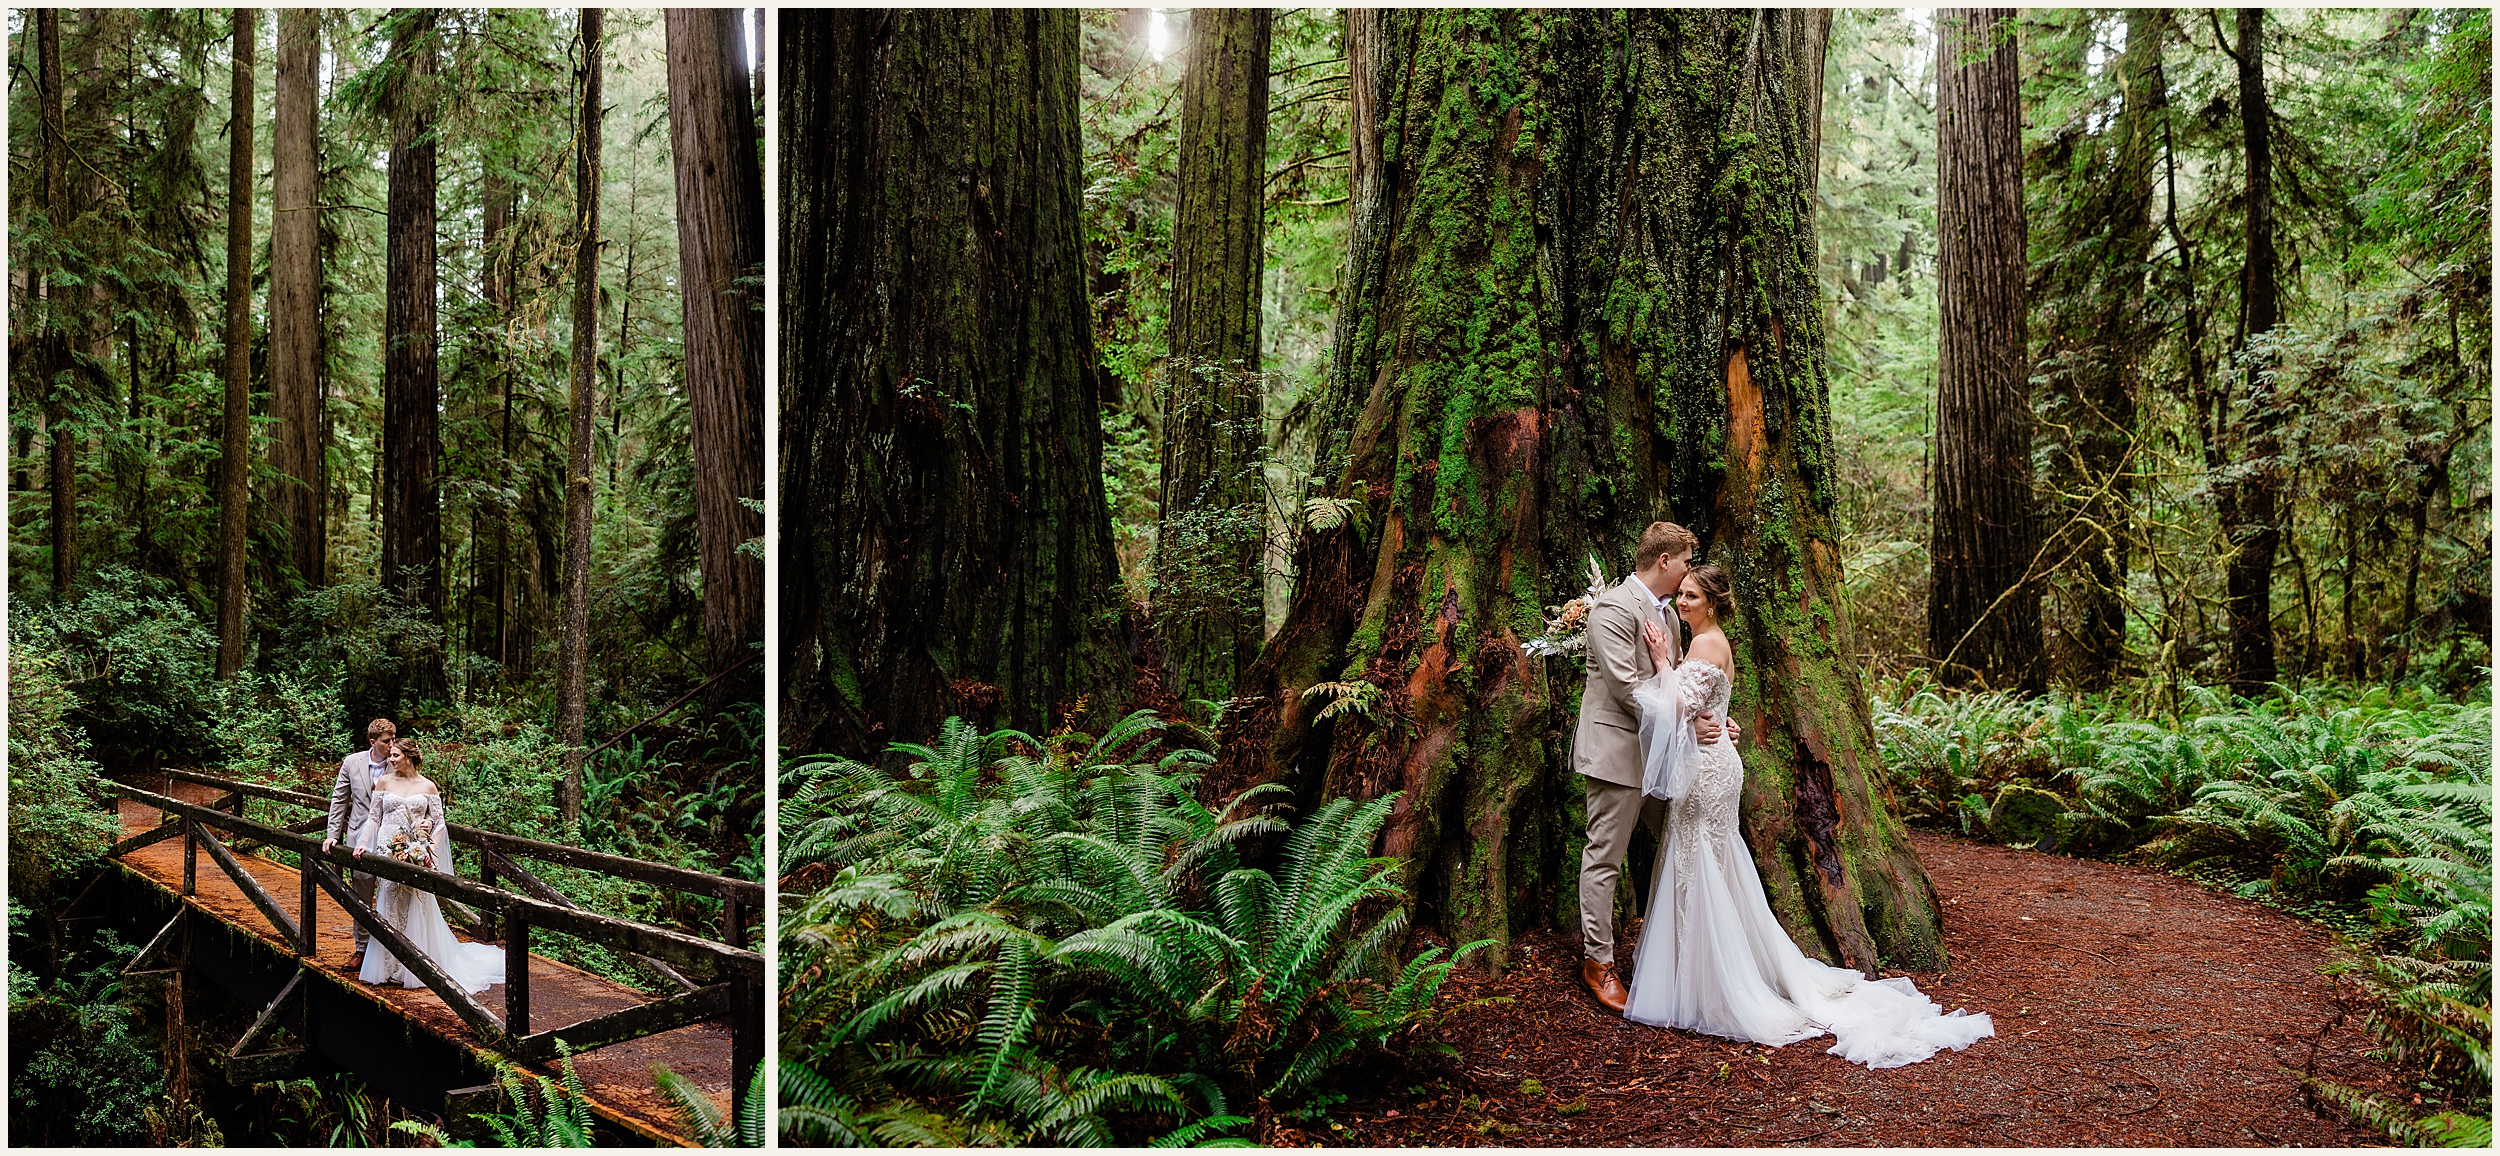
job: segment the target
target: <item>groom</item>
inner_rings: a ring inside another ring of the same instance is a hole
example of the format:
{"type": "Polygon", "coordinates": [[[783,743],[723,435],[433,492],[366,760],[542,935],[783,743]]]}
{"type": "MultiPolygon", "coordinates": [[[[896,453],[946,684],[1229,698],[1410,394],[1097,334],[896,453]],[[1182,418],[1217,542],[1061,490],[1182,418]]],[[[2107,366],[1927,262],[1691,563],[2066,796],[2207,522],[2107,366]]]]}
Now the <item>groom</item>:
{"type": "MultiPolygon", "coordinates": [[[[342,841],[358,838],[371,811],[373,782],[385,772],[396,733],[395,724],[385,717],[372,720],[365,729],[370,749],[351,752],[342,760],[330,798],[327,829],[322,849],[326,855],[342,841]]],[[[350,873],[348,881],[355,896],[369,907],[373,903],[376,881],[374,876],[359,871],[350,873]]],[[[351,966],[360,966],[369,936],[363,923],[354,923],[354,939],[357,956],[351,966]]]]}
{"type": "MultiPolygon", "coordinates": [[[[1588,833],[1578,888],[1584,946],[1583,983],[1608,1009],[1622,1013],[1629,993],[1615,969],[1614,893],[1636,823],[1663,836],[1667,803],[1644,796],[1641,790],[1643,760],[1639,733],[1640,709],[1631,696],[1633,688],[1657,672],[1643,634],[1644,625],[1657,625],[1666,636],[1671,666],[1680,656],[1680,636],[1673,609],[1674,595],[1686,575],[1698,540],[1681,525],[1656,521],[1644,531],[1635,554],[1635,573],[1597,598],[1589,609],[1587,625],[1587,672],[1574,746],[1573,767],[1584,779],[1588,833]]],[[[1723,728],[1716,720],[1696,720],[1696,738],[1705,744],[1717,741],[1723,728]]],[[[1731,719],[1724,728],[1732,742],[1742,731],[1731,719]]]]}

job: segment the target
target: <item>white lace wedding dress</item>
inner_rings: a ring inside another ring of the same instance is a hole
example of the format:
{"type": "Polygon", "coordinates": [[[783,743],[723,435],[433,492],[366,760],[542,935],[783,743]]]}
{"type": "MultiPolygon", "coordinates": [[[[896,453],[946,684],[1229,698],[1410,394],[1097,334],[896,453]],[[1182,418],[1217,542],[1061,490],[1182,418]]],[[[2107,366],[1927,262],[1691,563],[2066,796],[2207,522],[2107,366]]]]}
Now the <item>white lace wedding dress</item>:
{"type": "Polygon", "coordinates": [[[1776,920],[1737,822],[1745,771],[1733,743],[1698,744],[1690,721],[1700,714],[1724,719],[1731,690],[1727,673],[1707,661],[1687,661],[1634,689],[1642,710],[1645,794],[1672,800],[1648,913],[1638,946],[1625,1016],[1633,1021],[1775,1046],[1830,1033],[1838,1040],[1828,1051],[1876,1069],[1907,1065],[1994,1034],[1990,1016],[1957,1011],[1947,1014],[1903,977],[1872,981],[1854,971],[1807,958],[1776,920]]]}
{"type": "MultiPolygon", "coordinates": [[[[375,911],[450,978],[474,994],[506,980],[505,951],[496,945],[465,942],[455,938],[433,893],[378,878],[374,896],[375,911]]],[[[367,857],[392,857],[447,874],[454,873],[447,822],[439,793],[404,795],[375,790],[373,813],[357,843],[367,857]],[[394,839],[402,836],[399,855],[392,854],[394,839]]],[[[358,977],[372,984],[395,982],[407,987],[424,987],[424,981],[391,954],[377,936],[370,944],[358,977]]]]}

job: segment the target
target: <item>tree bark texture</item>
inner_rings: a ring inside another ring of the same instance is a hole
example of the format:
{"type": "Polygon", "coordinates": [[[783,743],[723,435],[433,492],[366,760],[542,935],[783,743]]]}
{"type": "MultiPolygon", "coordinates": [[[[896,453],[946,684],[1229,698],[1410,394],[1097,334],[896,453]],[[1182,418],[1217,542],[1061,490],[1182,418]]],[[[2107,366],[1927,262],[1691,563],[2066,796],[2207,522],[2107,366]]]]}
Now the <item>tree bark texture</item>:
{"type": "MultiPolygon", "coordinates": [[[[44,418],[48,448],[52,597],[66,600],[75,575],[76,507],[75,437],[70,433],[65,376],[70,366],[68,338],[47,280],[38,291],[47,303],[36,362],[43,377],[44,418]]],[[[69,207],[61,35],[57,8],[35,9],[42,134],[43,202],[51,228],[62,230],[74,214],[69,207]]]]}
{"type": "MultiPolygon", "coordinates": [[[[492,608],[486,636],[476,649],[492,657],[506,678],[518,673],[515,667],[511,569],[512,549],[510,523],[520,513],[509,504],[494,505],[480,599],[492,608]]],[[[515,186],[510,177],[490,167],[482,182],[482,291],[497,326],[509,326],[513,298],[512,257],[505,252],[515,199],[515,186]]],[[[497,416],[498,467],[508,471],[512,468],[512,426],[515,377],[500,340],[489,353],[502,403],[497,416]]]]}
{"type": "Polygon", "coordinates": [[[1101,471],[1100,390],[1082,262],[1078,20],[1071,10],[791,11],[783,17],[783,333],[781,590],[785,741],[798,750],[880,751],[889,741],[923,741],[950,715],[1042,731],[1083,703],[1094,721],[1128,700],[1133,683],[1101,471]]]}
{"type": "Polygon", "coordinates": [[[2038,690],[2045,684],[2038,583],[2029,574],[2039,542],[2032,472],[2026,281],[2028,274],[2015,13],[2009,9],[1938,9],[1938,286],[1940,317],[1928,638],[1942,681],[2038,690]]]}
{"type": "MultiPolygon", "coordinates": [[[[392,51],[402,64],[389,93],[391,132],[387,205],[383,446],[379,447],[383,476],[381,577],[386,588],[397,591],[432,621],[441,621],[441,542],[438,470],[440,447],[437,357],[436,167],[437,45],[433,10],[406,10],[392,51]]],[[[419,672],[418,696],[440,696],[444,680],[438,659],[419,672]]]]}
{"type": "Polygon", "coordinates": [[[2226,569],[2226,608],[2230,629],[2230,680],[2241,693],[2258,693],[2278,676],[2271,603],[2273,566],[2281,537],[2278,502],[2281,409],[2258,361],[2249,353],[2249,344],[2275,327],[2279,320],[2278,275],[2272,211],[2270,117],[2264,74],[2264,9],[2238,10],[2235,48],[2247,183],[2245,202],[2246,262],[2243,274],[2241,330],[2235,374],[2238,379],[2242,456],[2218,494],[2220,518],[2234,548],[2226,569]]]}
{"type": "Polygon", "coordinates": [[[2125,599],[2132,514],[2129,453],[2136,429],[2138,362],[2156,336],[2146,322],[2146,289],[2157,222],[2152,215],[2153,165],[2160,146],[2158,118],[2167,96],[2161,49],[2171,21],[2168,9],[2128,9],[2126,46],[2118,66],[2122,105],[2110,132],[2080,147],[2049,145],[2048,212],[2068,223],[2048,230],[2039,260],[2042,396],[2040,412],[2058,532],[2048,546],[2051,560],[2075,555],[2079,568],[2058,567],[2068,644],[2063,657],[2070,680],[2083,689],[2104,689],[2122,675],[2125,658],[2125,599]],[[2072,184],[2060,182],[2056,170],[2072,173],[2072,184]]]}
{"type": "Polygon", "coordinates": [[[1266,529],[1259,461],[1264,438],[1260,357],[1270,10],[1205,8],[1192,11],[1183,84],[1168,341],[1163,376],[1161,474],[1153,615],[1171,686],[1183,698],[1225,700],[1264,638],[1260,565],[1266,529]]]}
{"type": "Polygon", "coordinates": [[[242,667],[247,593],[245,568],[250,489],[251,444],[252,244],[254,74],[257,9],[232,9],[232,62],[230,96],[225,319],[225,379],[221,461],[217,679],[229,679],[242,667]]]}
{"type": "MultiPolygon", "coordinates": [[[[668,9],[667,16],[670,123],[676,187],[687,385],[692,423],[707,673],[714,674],[746,661],[763,637],[763,559],[739,548],[763,534],[763,194],[739,9],[668,9]]],[[[722,679],[711,699],[716,705],[751,690],[754,684],[722,679]]]]}
{"type": "Polygon", "coordinates": [[[1288,783],[1298,805],[1401,792],[1380,851],[1406,860],[1426,918],[1463,940],[1576,917],[1574,877],[1586,819],[1569,749],[1582,679],[1574,663],[1528,657],[1521,640],[1543,633],[1542,606],[1577,594],[1592,554],[1621,576],[1647,523],[1672,518],[1695,530],[1737,586],[1735,714],[1747,729],[1744,829],[1776,913],[1808,952],[1860,966],[1934,967],[1942,958],[1933,888],[1888,806],[1863,689],[1846,655],[1832,512],[1836,488],[1812,215],[1812,169],[1829,14],[1819,10],[1401,11],[1378,12],[1365,94],[1379,108],[1381,152],[1373,204],[1357,197],[1327,426],[1347,430],[1322,460],[1348,521],[1301,535],[1294,607],[1249,674],[1206,789],[1218,799],[1260,782],[1288,783]],[[1320,682],[1369,683],[1370,710],[1317,722],[1320,682]]]}
{"type": "Polygon", "coordinates": [[[592,466],[597,373],[598,259],[601,167],[602,9],[580,9],[582,58],[580,121],[576,155],[575,257],[571,355],[570,426],[566,497],[562,630],[557,681],[557,728],[565,751],[556,800],[565,830],[577,830],[583,806],[589,617],[589,574],[593,533],[592,466]]]}
{"type": "Polygon", "coordinates": [[[319,214],[315,207],[318,163],[319,9],[279,9],[272,161],[273,204],[268,291],[268,380],[275,436],[270,448],[272,465],[281,478],[274,489],[279,522],[286,527],[295,571],[308,588],[321,588],[326,579],[326,516],[320,478],[326,453],[321,431],[319,214]]]}

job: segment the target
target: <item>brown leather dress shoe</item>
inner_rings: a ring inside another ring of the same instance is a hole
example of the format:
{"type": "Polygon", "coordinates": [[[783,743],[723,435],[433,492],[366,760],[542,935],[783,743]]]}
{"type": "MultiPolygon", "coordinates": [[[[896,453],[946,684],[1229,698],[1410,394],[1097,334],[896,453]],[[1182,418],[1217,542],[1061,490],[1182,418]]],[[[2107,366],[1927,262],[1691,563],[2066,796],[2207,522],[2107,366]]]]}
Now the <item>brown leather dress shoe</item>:
{"type": "Polygon", "coordinates": [[[1602,1004],[1617,1014],[1624,1012],[1628,1001],[1628,992],[1617,976],[1612,963],[1584,959],[1581,977],[1583,984],[1602,1004]]]}

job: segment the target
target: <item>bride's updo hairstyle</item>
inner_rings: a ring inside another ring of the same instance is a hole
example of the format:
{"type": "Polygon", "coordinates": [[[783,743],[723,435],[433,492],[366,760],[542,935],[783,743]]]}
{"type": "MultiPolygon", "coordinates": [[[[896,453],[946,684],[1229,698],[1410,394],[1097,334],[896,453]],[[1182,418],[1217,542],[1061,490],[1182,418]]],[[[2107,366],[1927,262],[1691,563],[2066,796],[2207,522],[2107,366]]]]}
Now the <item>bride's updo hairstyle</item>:
{"type": "Polygon", "coordinates": [[[395,753],[406,756],[413,769],[422,770],[424,760],[419,746],[412,738],[399,738],[394,741],[395,753]]]}
{"type": "Polygon", "coordinates": [[[1692,566],[1685,576],[1703,596],[1712,609],[1716,620],[1723,623],[1734,616],[1737,610],[1730,581],[1724,571],[1715,565],[1705,563],[1692,566]]]}

